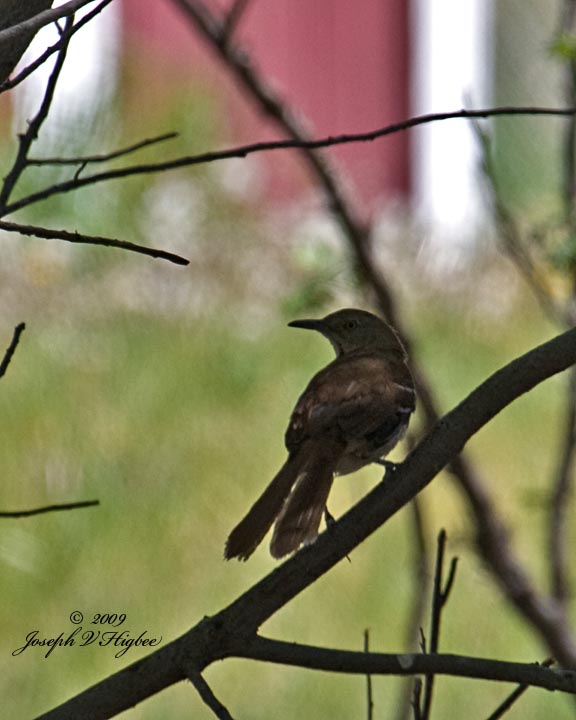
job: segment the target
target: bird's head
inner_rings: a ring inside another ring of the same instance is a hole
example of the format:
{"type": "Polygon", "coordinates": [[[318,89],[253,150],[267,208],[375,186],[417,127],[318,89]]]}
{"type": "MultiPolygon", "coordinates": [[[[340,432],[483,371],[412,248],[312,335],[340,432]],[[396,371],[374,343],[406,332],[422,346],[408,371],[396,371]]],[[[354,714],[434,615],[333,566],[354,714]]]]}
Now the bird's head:
{"type": "Polygon", "coordinates": [[[394,329],[383,320],[370,312],[357,309],[343,309],[332,313],[321,319],[314,319],[296,320],[287,324],[292,327],[316,330],[323,334],[331,343],[337,355],[362,350],[369,350],[390,351],[404,353],[404,349],[394,329]]]}

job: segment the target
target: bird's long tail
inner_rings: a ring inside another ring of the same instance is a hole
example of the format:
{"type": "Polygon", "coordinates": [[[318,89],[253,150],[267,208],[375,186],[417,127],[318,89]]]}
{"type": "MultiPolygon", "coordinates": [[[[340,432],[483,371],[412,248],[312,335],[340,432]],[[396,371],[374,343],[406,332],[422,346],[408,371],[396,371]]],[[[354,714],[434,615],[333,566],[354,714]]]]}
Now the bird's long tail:
{"type": "Polygon", "coordinates": [[[270,548],[273,557],[280,557],[297,549],[301,543],[312,541],[316,536],[333,478],[334,470],[341,453],[341,446],[325,443],[304,443],[297,452],[290,455],[283,466],[245,516],[233,530],[227,540],[224,553],[226,559],[236,558],[246,560],[260,543],[274,522],[278,517],[270,548]]]}
{"type": "Polygon", "coordinates": [[[272,557],[279,558],[298,549],[301,544],[312,542],[317,536],[322,515],[326,507],[329,492],[333,483],[334,471],[342,451],[341,445],[325,442],[309,446],[304,450],[305,456],[293,490],[283,505],[275,525],[270,547],[272,557]]]}
{"type": "Polygon", "coordinates": [[[297,478],[299,464],[296,457],[289,456],[283,466],[245,516],[232,531],[226,543],[224,555],[227,560],[236,557],[241,560],[246,560],[260,543],[278,515],[297,478]]]}

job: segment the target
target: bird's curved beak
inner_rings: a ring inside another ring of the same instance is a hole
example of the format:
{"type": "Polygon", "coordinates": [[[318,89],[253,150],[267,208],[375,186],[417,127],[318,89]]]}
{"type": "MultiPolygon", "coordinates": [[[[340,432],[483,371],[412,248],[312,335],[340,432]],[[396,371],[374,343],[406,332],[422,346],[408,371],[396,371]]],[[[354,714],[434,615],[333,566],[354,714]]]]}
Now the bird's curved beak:
{"type": "Polygon", "coordinates": [[[321,332],[324,332],[325,327],[323,321],[318,319],[304,319],[300,320],[295,320],[288,323],[288,326],[291,327],[314,330],[321,332]]]}

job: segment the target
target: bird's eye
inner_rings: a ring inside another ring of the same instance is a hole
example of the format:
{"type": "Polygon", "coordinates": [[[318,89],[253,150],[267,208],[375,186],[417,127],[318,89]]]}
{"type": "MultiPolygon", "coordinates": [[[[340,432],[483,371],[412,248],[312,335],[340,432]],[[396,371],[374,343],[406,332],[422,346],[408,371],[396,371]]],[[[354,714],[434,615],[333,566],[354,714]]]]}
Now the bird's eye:
{"type": "Polygon", "coordinates": [[[352,329],[356,327],[356,322],[352,320],[350,320],[345,323],[346,330],[347,329],[352,329]]]}

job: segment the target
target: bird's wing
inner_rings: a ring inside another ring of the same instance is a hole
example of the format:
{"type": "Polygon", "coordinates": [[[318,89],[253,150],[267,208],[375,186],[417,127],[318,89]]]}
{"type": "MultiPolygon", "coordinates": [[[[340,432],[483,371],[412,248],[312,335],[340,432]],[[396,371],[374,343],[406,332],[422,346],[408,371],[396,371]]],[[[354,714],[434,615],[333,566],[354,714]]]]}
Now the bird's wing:
{"type": "Polygon", "coordinates": [[[286,435],[286,444],[289,450],[297,448],[305,439],[326,436],[334,437],[340,435],[345,439],[361,438],[376,432],[384,436],[388,432],[393,433],[400,422],[415,409],[415,395],[412,378],[402,358],[397,360],[375,356],[339,357],[314,377],[300,398],[294,410],[286,435]]]}

